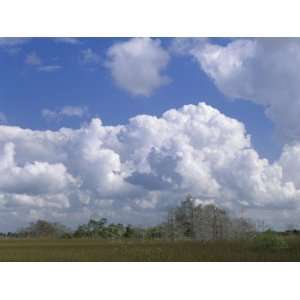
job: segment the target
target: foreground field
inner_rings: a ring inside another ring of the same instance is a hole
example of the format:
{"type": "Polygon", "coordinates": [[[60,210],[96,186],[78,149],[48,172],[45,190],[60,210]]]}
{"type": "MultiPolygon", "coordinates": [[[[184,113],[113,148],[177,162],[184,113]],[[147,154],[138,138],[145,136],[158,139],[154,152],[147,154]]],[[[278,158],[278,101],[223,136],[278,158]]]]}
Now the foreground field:
{"type": "Polygon", "coordinates": [[[300,261],[300,238],[288,239],[289,248],[270,251],[254,249],[251,242],[233,241],[198,242],[190,241],[171,242],[163,241],[105,241],[86,239],[58,240],[0,240],[0,261],[102,261],[183,261],[269,261],[300,261]]]}

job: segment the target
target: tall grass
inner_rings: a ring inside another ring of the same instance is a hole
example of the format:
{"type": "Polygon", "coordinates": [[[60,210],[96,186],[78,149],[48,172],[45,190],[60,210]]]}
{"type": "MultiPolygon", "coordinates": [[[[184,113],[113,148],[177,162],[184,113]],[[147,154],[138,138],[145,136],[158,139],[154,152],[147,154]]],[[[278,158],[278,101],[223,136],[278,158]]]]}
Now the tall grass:
{"type": "Polygon", "coordinates": [[[289,248],[279,249],[276,251],[270,251],[267,249],[258,249],[254,247],[253,241],[210,241],[206,242],[190,241],[106,241],[87,239],[57,240],[38,239],[10,240],[0,240],[0,261],[119,261],[182,261],[230,261],[300,261],[300,237],[285,238],[289,248]]]}

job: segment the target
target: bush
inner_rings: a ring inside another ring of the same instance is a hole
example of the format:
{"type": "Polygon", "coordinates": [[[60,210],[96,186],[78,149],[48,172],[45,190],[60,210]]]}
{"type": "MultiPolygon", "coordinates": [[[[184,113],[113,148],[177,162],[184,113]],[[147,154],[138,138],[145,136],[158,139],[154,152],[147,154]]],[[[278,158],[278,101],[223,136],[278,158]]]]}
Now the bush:
{"type": "Polygon", "coordinates": [[[260,234],[254,238],[254,243],[255,249],[262,250],[277,250],[284,249],[288,248],[288,245],[284,238],[281,237],[271,231],[267,231],[265,232],[260,234]]]}
{"type": "Polygon", "coordinates": [[[65,233],[63,234],[62,234],[61,238],[64,239],[72,239],[72,234],[70,233],[65,233]]]}

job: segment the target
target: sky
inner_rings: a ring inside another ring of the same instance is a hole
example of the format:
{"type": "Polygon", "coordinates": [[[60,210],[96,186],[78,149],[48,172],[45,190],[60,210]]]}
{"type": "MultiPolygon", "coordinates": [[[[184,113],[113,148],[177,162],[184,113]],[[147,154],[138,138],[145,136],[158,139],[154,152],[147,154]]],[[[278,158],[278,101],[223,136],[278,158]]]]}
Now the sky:
{"type": "Polygon", "coordinates": [[[0,231],[12,230],[38,219],[58,221],[72,227],[93,217],[107,216],[109,220],[142,225],[154,224],[162,220],[167,210],[176,205],[188,194],[192,194],[199,204],[214,203],[237,214],[241,213],[256,220],[262,220],[274,227],[283,227],[298,223],[300,203],[300,181],[297,177],[300,170],[300,128],[298,124],[300,115],[300,39],[264,38],[72,38],[0,38],[0,177],[0,231]]]}

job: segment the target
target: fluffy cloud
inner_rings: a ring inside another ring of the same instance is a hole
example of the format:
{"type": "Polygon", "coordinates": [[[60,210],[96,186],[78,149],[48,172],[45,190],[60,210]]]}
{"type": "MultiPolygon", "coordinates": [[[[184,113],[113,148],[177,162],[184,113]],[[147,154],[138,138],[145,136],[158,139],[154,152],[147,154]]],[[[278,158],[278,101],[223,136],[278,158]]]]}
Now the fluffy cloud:
{"type": "Polygon", "coordinates": [[[5,193],[30,194],[40,194],[57,193],[65,191],[66,188],[72,181],[76,181],[68,174],[64,165],[59,163],[55,164],[50,164],[46,162],[39,162],[27,163],[21,167],[16,165],[14,160],[15,154],[15,146],[11,143],[6,143],[0,153],[0,169],[1,177],[0,190],[5,193]]]}
{"type": "Polygon", "coordinates": [[[135,95],[149,96],[152,92],[161,86],[166,84],[170,81],[168,77],[162,74],[169,61],[169,53],[163,49],[159,40],[158,39],[144,38],[133,38],[127,41],[117,43],[108,49],[106,66],[110,69],[112,77],[120,87],[135,95]]]}
{"type": "Polygon", "coordinates": [[[268,117],[273,120],[278,131],[287,142],[299,140],[300,136],[300,129],[298,125],[300,117],[300,87],[299,82],[300,78],[299,74],[300,62],[300,39],[295,38],[291,39],[285,39],[259,38],[257,39],[240,39],[234,40],[223,46],[207,42],[202,40],[192,42],[188,39],[178,40],[175,44],[176,48],[194,57],[201,67],[212,79],[220,90],[229,97],[236,99],[244,99],[249,100],[264,106],[268,117]]]}
{"type": "Polygon", "coordinates": [[[283,174],[286,179],[294,183],[297,188],[300,189],[300,180],[299,176],[300,164],[300,144],[295,144],[293,145],[286,145],[284,148],[279,161],[280,164],[283,168],[283,174]]]}
{"type": "Polygon", "coordinates": [[[203,103],[196,105],[187,105],[177,110],[172,108],[160,117],[140,115],[130,119],[128,124],[117,126],[104,126],[100,119],[94,119],[87,125],[75,130],[63,128],[57,131],[37,131],[9,126],[0,126],[0,216],[24,222],[33,218],[44,217],[61,221],[69,224],[81,222],[92,215],[103,215],[119,221],[135,223],[151,223],[159,220],[167,209],[177,204],[190,192],[202,202],[213,202],[231,210],[239,212],[241,208],[258,218],[268,210],[272,211],[280,222],[286,222],[286,216],[298,216],[300,205],[300,183],[295,174],[300,172],[299,145],[290,146],[285,148],[280,159],[272,164],[259,156],[251,145],[250,137],[246,133],[243,124],[222,114],[217,110],[203,103]]]}

